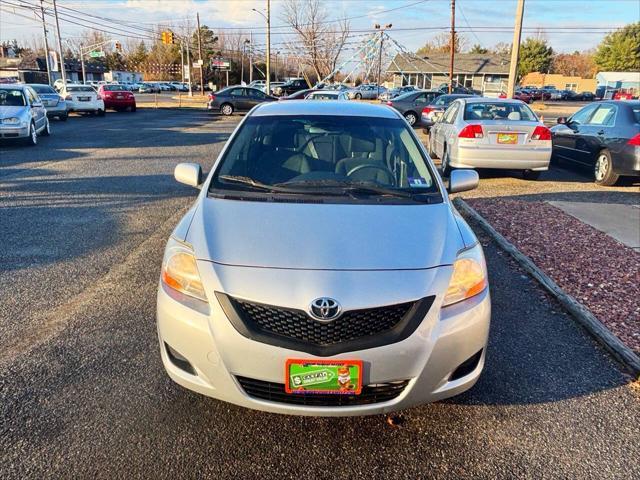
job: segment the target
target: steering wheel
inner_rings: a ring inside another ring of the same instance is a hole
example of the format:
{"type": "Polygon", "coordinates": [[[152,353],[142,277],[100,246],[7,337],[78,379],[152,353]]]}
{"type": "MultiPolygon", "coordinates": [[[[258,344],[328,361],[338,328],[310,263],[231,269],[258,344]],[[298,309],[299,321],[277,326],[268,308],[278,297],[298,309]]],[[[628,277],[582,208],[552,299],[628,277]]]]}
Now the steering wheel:
{"type": "Polygon", "coordinates": [[[395,179],[393,174],[388,167],[378,165],[368,164],[362,164],[356,166],[347,172],[346,176],[349,177],[358,172],[365,169],[374,169],[383,172],[388,178],[388,184],[393,185],[395,179]]]}

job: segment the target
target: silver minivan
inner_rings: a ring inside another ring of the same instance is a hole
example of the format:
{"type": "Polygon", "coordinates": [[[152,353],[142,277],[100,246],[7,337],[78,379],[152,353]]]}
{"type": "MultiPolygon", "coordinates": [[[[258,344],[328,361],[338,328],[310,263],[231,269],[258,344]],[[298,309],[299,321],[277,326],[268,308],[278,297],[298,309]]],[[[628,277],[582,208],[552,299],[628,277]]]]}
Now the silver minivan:
{"type": "MultiPolygon", "coordinates": [[[[176,165],[175,179],[200,190],[197,200],[177,225],[166,246],[157,296],[157,323],[161,357],[168,375],[177,383],[193,391],[245,407],[286,414],[340,416],[384,413],[450,397],[471,388],[480,376],[485,360],[491,308],[486,267],[481,244],[451,203],[443,183],[419,139],[398,112],[385,106],[339,101],[305,102],[264,103],[254,108],[237,126],[205,179],[199,165],[188,163],[176,165]]],[[[478,185],[475,171],[457,170],[450,175],[449,192],[466,191],[478,185]]]]}

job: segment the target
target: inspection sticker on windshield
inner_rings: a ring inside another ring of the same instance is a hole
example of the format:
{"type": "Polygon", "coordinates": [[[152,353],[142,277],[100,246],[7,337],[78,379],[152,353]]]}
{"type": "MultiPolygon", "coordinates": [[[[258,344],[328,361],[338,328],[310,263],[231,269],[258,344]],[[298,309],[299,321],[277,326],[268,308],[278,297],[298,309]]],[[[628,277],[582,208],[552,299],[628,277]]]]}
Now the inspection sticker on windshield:
{"type": "Polygon", "coordinates": [[[410,187],[426,187],[430,186],[426,179],[425,179],[421,177],[408,177],[407,181],[410,187]]]}
{"type": "Polygon", "coordinates": [[[287,359],[285,370],[285,392],[293,394],[307,393],[338,394],[347,394],[356,395],[361,393],[362,383],[362,360],[319,360],[287,359]]]}

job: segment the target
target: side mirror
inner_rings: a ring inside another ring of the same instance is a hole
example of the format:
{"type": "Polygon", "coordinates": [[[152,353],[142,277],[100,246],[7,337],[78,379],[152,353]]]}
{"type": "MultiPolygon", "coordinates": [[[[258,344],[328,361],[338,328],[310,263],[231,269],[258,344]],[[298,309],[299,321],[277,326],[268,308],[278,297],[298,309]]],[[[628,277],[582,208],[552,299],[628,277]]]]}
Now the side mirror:
{"type": "Polygon", "coordinates": [[[479,175],[475,170],[465,169],[458,170],[453,170],[450,175],[449,186],[449,193],[455,193],[472,190],[478,187],[479,181],[479,175]]]}
{"type": "Polygon", "coordinates": [[[201,186],[202,180],[202,170],[200,165],[195,163],[180,163],[175,167],[174,174],[175,179],[179,182],[190,186],[197,187],[201,186]]]}
{"type": "Polygon", "coordinates": [[[567,122],[567,118],[565,117],[558,117],[557,120],[557,124],[566,124],[567,122]]]}

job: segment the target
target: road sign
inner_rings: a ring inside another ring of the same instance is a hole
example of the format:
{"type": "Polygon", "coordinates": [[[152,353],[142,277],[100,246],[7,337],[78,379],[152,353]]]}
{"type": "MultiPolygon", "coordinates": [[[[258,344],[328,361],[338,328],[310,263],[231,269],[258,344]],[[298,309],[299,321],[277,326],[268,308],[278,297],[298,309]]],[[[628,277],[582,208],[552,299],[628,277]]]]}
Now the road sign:
{"type": "Polygon", "coordinates": [[[193,66],[194,69],[198,69],[201,68],[201,65],[197,63],[194,63],[193,66]]]}
{"type": "Polygon", "coordinates": [[[230,68],[230,61],[225,59],[212,59],[211,62],[211,66],[213,69],[224,70],[229,70],[230,68]]]}
{"type": "Polygon", "coordinates": [[[92,51],[88,53],[91,58],[100,58],[105,57],[105,52],[103,51],[92,51]]]}

